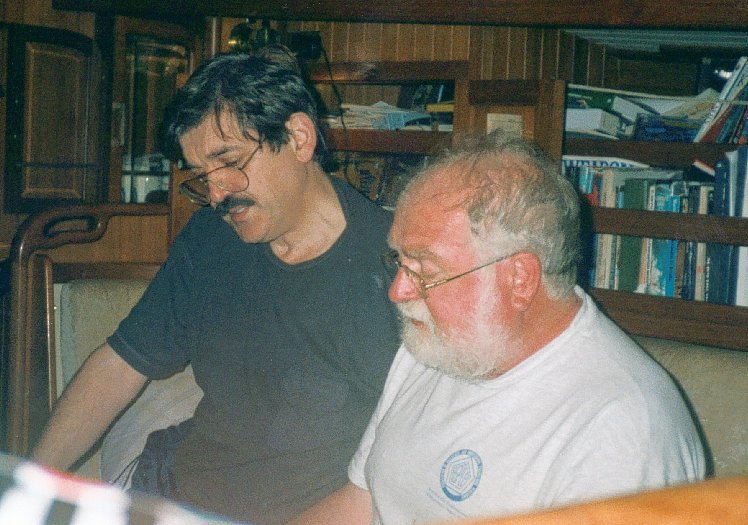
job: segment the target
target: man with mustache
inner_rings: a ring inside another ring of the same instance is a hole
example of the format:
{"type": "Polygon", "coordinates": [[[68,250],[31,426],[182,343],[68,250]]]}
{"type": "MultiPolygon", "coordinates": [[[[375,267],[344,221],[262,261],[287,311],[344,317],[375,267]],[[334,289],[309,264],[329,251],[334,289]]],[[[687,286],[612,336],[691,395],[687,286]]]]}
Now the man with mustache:
{"type": "Polygon", "coordinates": [[[555,164],[531,143],[495,133],[467,144],[429,166],[411,181],[399,199],[389,237],[388,259],[396,273],[389,294],[401,311],[403,346],[396,356],[376,411],[349,467],[349,484],[300,516],[294,523],[344,524],[409,524],[515,513],[697,480],[705,475],[704,449],[686,404],[668,374],[602,313],[575,282],[579,252],[579,208],[577,194],[555,164]]]}
{"type": "Polygon", "coordinates": [[[180,188],[186,196],[205,207],[197,211],[174,242],[169,257],[137,305],[106,343],[92,354],[64,394],[34,455],[39,462],[66,469],[92,445],[150,378],[167,377],[191,363],[197,383],[205,391],[192,420],[152,436],[135,470],[133,488],[150,489],[200,508],[260,524],[282,523],[346,483],[345,466],[354,452],[379,397],[390,364],[399,344],[397,313],[386,292],[391,279],[381,259],[392,214],[371,203],[346,183],[328,176],[323,165],[325,151],[313,95],[301,76],[295,60],[281,47],[270,47],[253,54],[234,53],[215,56],[194,73],[166,110],[162,132],[164,152],[194,173],[180,188]]]}

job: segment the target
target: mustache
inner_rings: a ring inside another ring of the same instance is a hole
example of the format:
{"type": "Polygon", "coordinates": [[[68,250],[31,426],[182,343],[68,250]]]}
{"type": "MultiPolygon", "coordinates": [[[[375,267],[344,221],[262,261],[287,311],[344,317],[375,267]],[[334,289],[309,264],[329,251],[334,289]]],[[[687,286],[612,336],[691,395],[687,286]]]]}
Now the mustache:
{"type": "Polygon", "coordinates": [[[229,195],[223,200],[214,206],[214,210],[223,216],[227,216],[232,208],[241,207],[249,207],[254,205],[257,203],[253,199],[238,197],[229,195]]]}

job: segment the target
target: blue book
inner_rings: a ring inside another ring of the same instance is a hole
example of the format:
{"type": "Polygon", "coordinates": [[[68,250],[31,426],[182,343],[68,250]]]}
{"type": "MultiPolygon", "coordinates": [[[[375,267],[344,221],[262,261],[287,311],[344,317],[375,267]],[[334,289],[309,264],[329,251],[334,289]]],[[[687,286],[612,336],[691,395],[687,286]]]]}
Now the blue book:
{"type": "MultiPolygon", "coordinates": [[[[708,267],[708,279],[709,285],[706,292],[706,301],[721,304],[730,304],[730,288],[732,260],[734,250],[732,245],[708,243],[707,247],[708,267]]],[[[734,213],[734,193],[730,179],[731,164],[729,158],[726,156],[717,160],[715,164],[715,173],[712,214],[719,216],[729,216],[734,213]]]]}
{"type": "MultiPolygon", "coordinates": [[[[647,293],[651,295],[655,295],[671,297],[675,296],[677,254],[678,241],[671,239],[652,239],[652,244],[649,267],[647,293]]],[[[667,181],[653,183],[650,191],[653,192],[653,204],[652,209],[655,211],[680,212],[680,206],[681,196],[678,192],[674,192],[674,186],[679,182],[667,181]]]]}

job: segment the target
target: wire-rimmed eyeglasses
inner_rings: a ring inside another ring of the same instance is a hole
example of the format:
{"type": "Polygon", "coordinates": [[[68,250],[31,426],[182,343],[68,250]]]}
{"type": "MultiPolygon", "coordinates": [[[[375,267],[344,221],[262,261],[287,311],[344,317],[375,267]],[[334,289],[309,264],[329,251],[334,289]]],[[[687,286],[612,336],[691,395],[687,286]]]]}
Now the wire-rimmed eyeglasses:
{"type": "Polygon", "coordinates": [[[383,253],[382,257],[385,267],[393,278],[401,268],[413,284],[418,294],[422,298],[426,298],[428,290],[447,283],[486,267],[512,257],[514,253],[497,258],[473,268],[453,276],[441,279],[430,283],[426,282],[422,276],[402,263],[399,253],[395,250],[388,250],[383,253]]]}
{"type": "Polygon", "coordinates": [[[194,177],[188,179],[182,182],[179,187],[179,191],[193,203],[203,206],[211,204],[209,185],[213,185],[222,190],[231,193],[238,193],[247,189],[249,185],[249,177],[245,169],[263,145],[260,141],[257,146],[244,163],[240,166],[224,165],[194,177]]]}

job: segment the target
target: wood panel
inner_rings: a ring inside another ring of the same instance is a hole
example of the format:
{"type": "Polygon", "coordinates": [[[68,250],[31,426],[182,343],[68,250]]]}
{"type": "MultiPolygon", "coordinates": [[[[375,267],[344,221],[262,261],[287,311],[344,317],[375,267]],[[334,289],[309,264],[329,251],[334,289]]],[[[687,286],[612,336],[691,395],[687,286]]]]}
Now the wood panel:
{"type": "Polygon", "coordinates": [[[95,16],[91,13],[78,10],[74,11],[67,11],[54,8],[52,0],[3,0],[0,4],[0,20],[4,22],[39,26],[60,29],[64,29],[80,33],[91,38],[94,37],[95,16]]]}
{"type": "Polygon", "coordinates": [[[207,2],[196,0],[164,0],[157,2],[146,0],[54,0],[54,6],[75,10],[122,11],[161,16],[246,16],[293,20],[353,20],[360,21],[471,24],[625,27],[663,27],[744,28],[748,23],[748,4],[743,0],[702,0],[698,2],[684,2],[680,0],[597,0],[593,1],[567,0],[488,0],[458,3],[450,0],[370,0],[366,1],[318,0],[286,0],[282,2],[268,2],[264,0],[214,0],[207,2]]]}
{"type": "Polygon", "coordinates": [[[4,200],[6,212],[33,212],[63,202],[93,202],[96,197],[96,186],[99,175],[97,168],[97,126],[98,64],[96,51],[92,40],[73,32],[49,28],[12,25],[8,28],[8,61],[15,66],[8,71],[7,94],[4,200]]]}

